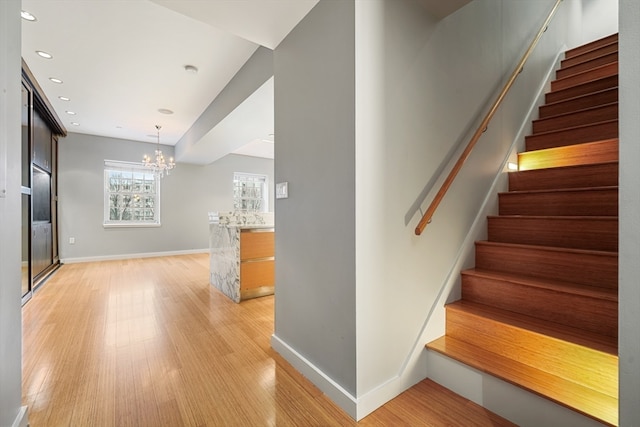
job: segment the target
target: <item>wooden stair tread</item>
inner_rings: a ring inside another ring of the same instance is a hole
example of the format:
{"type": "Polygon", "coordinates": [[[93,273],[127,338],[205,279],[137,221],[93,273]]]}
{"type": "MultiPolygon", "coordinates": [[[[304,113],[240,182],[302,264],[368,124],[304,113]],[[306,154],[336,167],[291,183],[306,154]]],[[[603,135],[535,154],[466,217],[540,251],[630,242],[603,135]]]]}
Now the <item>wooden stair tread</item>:
{"type": "Polygon", "coordinates": [[[565,58],[570,58],[575,57],[610,44],[618,44],[618,33],[613,34],[609,35],[593,41],[574,48],[570,49],[565,52],[565,58]]]}
{"type": "Polygon", "coordinates": [[[545,94],[545,102],[550,103],[556,102],[582,95],[593,93],[597,91],[618,87],[619,80],[617,74],[599,78],[572,86],[567,88],[551,90],[545,94]]]}
{"type": "Polygon", "coordinates": [[[509,190],[514,191],[540,190],[556,188],[561,178],[563,188],[581,188],[603,186],[617,186],[618,182],[618,161],[611,161],[591,164],[583,164],[554,167],[549,167],[509,172],[509,190]]]}
{"type": "MultiPolygon", "coordinates": [[[[569,126],[565,128],[546,131],[538,132],[534,134],[530,135],[531,136],[541,137],[545,135],[559,133],[568,131],[570,132],[574,132],[580,129],[590,127],[600,123],[616,122],[617,123],[619,119],[610,119],[606,120],[603,120],[591,123],[569,126]]],[[[614,138],[606,138],[609,139],[616,139],[614,138]]]]}
{"type": "Polygon", "coordinates": [[[557,340],[564,341],[588,348],[617,357],[618,350],[616,338],[586,331],[568,326],[497,308],[492,307],[482,304],[464,300],[460,300],[446,305],[447,309],[461,311],[480,317],[486,318],[496,322],[508,324],[518,328],[551,337],[557,340]]]}
{"type": "Polygon", "coordinates": [[[618,50],[607,53],[597,54],[587,57],[585,56],[582,61],[577,61],[571,64],[565,63],[561,63],[562,65],[560,69],[556,73],[557,78],[561,78],[576,74],[597,66],[605,65],[614,62],[618,62],[618,50]]]}
{"type": "Polygon", "coordinates": [[[567,215],[563,216],[535,215],[496,215],[487,217],[488,223],[488,240],[509,243],[519,243],[524,244],[598,250],[616,252],[618,251],[618,217],[610,216],[579,216],[567,215]]]}
{"type": "Polygon", "coordinates": [[[584,254],[597,255],[609,257],[616,257],[618,256],[616,252],[603,251],[583,249],[567,248],[561,248],[550,246],[536,246],[513,243],[509,243],[493,242],[485,240],[477,241],[476,244],[491,246],[496,246],[514,248],[529,248],[536,247],[534,248],[554,252],[565,252],[579,254],[584,254]]]}
{"type": "Polygon", "coordinates": [[[540,118],[544,118],[556,116],[562,112],[577,111],[587,108],[607,104],[613,102],[617,102],[618,98],[618,88],[616,85],[615,87],[607,88],[571,97],[553,102],[547,103],[539,107],[539,114],[540,118]]]}
{"type": "Polygon", "coordinates": [[[428,349],[439,353],[534,393],[604,423],[611,425],[618,425],[618,396],[610,396],[591,389],[564,378],[545,372],[541,370],[451,337],[443,336],[427,344],[428,349]]]}
{"type": "Polygon", "coordinates": [[[570,282],[584,286],[614,289],[618,289],[618,253],[605,251],[513,243],[497,242],[484,240],[475,242],[476,254],[476,268],[514,274],[521,274],[524,267],[527,271],[527,276],[544,280],[551,279],[566,282],[570,282]]]}
{"type": "Polygon", "coordinates": [[[580,220],[582,219],[592,221],[601,221],[608,222],[613,221],[617,222],[618,218],[617,216],[585,216],[575,215],[559,216],[537,215],[489,215],[488,218],[511,218],[515,219],[519,218],[532,219],[541,219],[564,220],[570,221],[575,220],[580,220]]]}
{"type": "Polygon", "coordinates": [[[527,286],[550,290],[604,300],[618,302],[618,295],[617,290],[590,286],[578,285],[570,282],[547,279],[539,279],[521,274],[512,274],[483,269],[473,268],[462,271],[462,275],[472,275],[496,280],[507,281],[527,286]]]}
{"type": "Polygon", "coordinates": [[[557,193],[580,192],[599,191],[603,191],[618,190],[618,186],[598,186],[594,187],[589,187],[559,188],[542,189],[530,190],[517,190],[498,193],[503,195],[512,194],[536,194],[557,193]]]}
{"type": "Polygon", "coordinates": [[[533,130],[533,134],[537,134],[561,130],[579,126],[584,126],[584,123],[596,123],[611,120],[617,120],[618,116],[618,101],[608,103],[589,107],[573,111],[570,111],[537,119],[532,121],[533,130]]]}
{"type": "MultiPolygon", "coordinates": [[[[563,283],[552,277],[536,278],[533,269],[530,275],[525,267],[526,273],[480,270],[477,266],[475,270],[465,271],[462,275],[461,292],[462,300],[469,301],[571,327],[607,336],[617,337],[618,329],[616,288],[599,288],[568,282],[563,283]]],[[[447,334],[454,334],[455,319],[447,322],[447,334]]],[[[490,332],[495,340],[498,331],[491,327],[490,332]]],[[[485,336],[487,348],[493,345],[485,336]]],[[[481,324],[476,321],[472,327],[479,328],[481,324]]],[[[449,311],[448,316],[454,319],[449,311]]],[[[552,357],[555,353],[546,355],[552,357]]]]}
{"type": "Polygon", "coordinates": [[[556,167],[575,166],[583,166],[589,164],[598,164],[612,162],[617,162],[619,159],[618,147],[619,141],[617,137],[608,139],[586,142],[578,144],[541,148],[518,153],[518,162],[520,171],[543,169],[556,167]]]}
{"type": "Polygon", "coordinates": [[[514,191],[499,193],[499,215],[571,215],[618,216],[618,186],[614,187],[574,188],[568,188],[522,191],[514,191]]]}
{"type": "Polygon", "coordinates": [[[526,151],[530,151],[565,146],[581,144],[591,142],[597,142],[607,140],[618,139],[619,133],[619,127],[617,119],[608,120],[565,128],[566,129],[555,130],[528,135],[525,138],[526,151]]]}
{"type": "Polygon", "coordinates": [[[611,76],[618,73],[618,61],[592,68],[588,70],[552,81],[551,86],[552,91],[558,90],[593,81],[603,77],[611,76]]]}
{"type": "Polygon", "coordinates": [[[589,59],[601,56],[608,53],[619,52],[619,48],[617,40],[609,43],[594,47],[594,48],[574,56],[562,59],[561,62],[561,68],[569,67],[578,63],[582,63],[589,59]]]}

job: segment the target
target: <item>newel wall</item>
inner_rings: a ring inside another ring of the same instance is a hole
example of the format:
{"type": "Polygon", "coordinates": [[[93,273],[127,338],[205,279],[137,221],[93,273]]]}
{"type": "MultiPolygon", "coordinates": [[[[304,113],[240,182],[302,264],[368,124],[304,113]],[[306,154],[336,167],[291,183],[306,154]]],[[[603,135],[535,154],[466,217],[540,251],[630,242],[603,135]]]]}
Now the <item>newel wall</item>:
{"type": "Polygon", "coordinates": [[[620,426],[640,426],[640,406],[637,401],[640,394],[640,336],[637,325],[640,324],[640,287],[638,283],[640,271],[640,193],[638,186],[640,175],[638,165],[640,161],[640,76],[640,3],[634,0],[620,0],[620,35],[619,39],[620,57],[619,67],[620,77],[620,170],[619,277],[619,319],[620,419],[620,426]]]}

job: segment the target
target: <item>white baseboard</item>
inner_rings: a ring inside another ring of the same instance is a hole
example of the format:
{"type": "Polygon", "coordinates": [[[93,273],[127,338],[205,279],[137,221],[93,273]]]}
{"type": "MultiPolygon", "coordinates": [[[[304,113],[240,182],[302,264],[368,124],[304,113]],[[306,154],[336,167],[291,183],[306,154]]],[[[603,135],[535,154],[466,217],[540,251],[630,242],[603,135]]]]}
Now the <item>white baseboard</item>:
{"type": "Polygon", "coordinates": [[[522,427],[537,427],[541,426],[558,427],[602,427],[601,423],[550,401],[516,386],[484,373],[433,351],[428,351],[429,377],[435,382],[472,401],[522,427]]]}
{"type": "Polygon", "coordinates": [[[22,406],[19,411],[16,418],[13,423],[11,427],[28,427],[29,424],[28,419],[28,407],[26,406],[22,406]]]}
{"type": "Polygon", "coordinates": [[[129,259],[158,257],[169,256],[205,253],[209,253],[209,247],[204,249],[198,249],[175,251],[155,252],[143,253],[123,254],[103,256],[67,258],[61,258],[60,262],[64,264],[105,261],[129,259]]]}
{"type": "Polygon", "coordinates": [[[410,372],[405,371],[366,393],[357,399],[357,416],[356,420],[359,421],[405,391],[424,379],[426,375],[424,373],[426,365],[426,354],[425,357],[420,356],[419,361],[410,372]]]}
{"type": "Polygon", "coordinates": [[[274,334],[271,339],[271,346],[277,352],[304,376],[308,379],[349,415],[356,420],[357,414],[357,402],[354,396],[347,391],[325,374],[321,370],[274,334]]]}

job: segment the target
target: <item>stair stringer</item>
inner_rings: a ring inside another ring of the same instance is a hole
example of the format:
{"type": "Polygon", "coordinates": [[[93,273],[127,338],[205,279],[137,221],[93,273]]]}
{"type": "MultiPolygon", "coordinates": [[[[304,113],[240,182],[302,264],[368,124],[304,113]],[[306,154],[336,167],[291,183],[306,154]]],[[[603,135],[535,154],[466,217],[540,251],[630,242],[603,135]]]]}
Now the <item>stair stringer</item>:
{"type": "Polygon", "coordinates": [[[461,363],[434,351],[428,351],[427,360],[429,367],[429,378],[435,382],[472,401],[522,427],[556,426],[569,427],[603,427],[599,422],[514,385],[461,363]]]}

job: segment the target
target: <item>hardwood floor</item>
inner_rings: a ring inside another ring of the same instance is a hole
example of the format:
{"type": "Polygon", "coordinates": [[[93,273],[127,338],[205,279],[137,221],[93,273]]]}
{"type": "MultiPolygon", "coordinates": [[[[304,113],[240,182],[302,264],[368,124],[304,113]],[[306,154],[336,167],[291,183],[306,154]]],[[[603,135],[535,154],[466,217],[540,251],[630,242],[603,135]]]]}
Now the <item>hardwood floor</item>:
{"type": "Polygon", "coordinates": [[[270,337],[273,332],[274,297],[270,296],[235,304],[208,284],[208,254],[65,265],[49,279],[23,308],[23,404],[29,407],[29,419],[31,427],[85,426],[381,426],[512,426],[509,422],[428,380],[421,382],[358,423],[354,421],[270,348],[270,337]]]}

